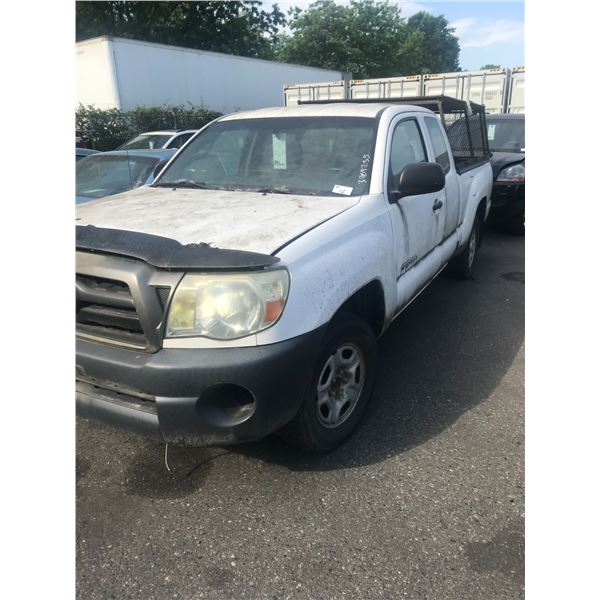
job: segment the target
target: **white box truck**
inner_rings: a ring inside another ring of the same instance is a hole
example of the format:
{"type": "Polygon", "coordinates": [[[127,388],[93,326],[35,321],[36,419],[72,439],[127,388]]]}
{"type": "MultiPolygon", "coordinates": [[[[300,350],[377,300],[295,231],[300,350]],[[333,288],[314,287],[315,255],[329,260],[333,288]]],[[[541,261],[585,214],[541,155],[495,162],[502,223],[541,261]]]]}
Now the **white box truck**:
{"type": "Polygon", "coordinates": [[[76,45],[77,65],[76,103],[86,105],[94,105],[99,108],[117,108],[128,110],[139,106],[188,105],[201,106],[224,113],[259,108],[281,104],[283,86],[289,82],[326,82],[343,79],[343,72],[277,62],[106,36],[80,42],[76,45]]]}

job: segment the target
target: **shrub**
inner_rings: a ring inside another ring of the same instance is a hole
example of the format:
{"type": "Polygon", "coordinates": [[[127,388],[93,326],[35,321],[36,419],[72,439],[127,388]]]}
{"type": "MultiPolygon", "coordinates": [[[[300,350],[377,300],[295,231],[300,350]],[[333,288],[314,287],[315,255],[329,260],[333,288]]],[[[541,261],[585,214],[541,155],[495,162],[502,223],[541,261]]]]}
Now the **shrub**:
{"type": "Polygon", "coordinates": [[[199,129],[222,114],[200,107],[169,106],[155,107],[141,107],[128,111],[124,111],[115,108],[109,109],[100,109],[93,106],[84,106],[80,104],[76,111],[76,130],[88,147],[102,151],[113,150],[128,140],[145,131],[164,129],[199,129]]]}

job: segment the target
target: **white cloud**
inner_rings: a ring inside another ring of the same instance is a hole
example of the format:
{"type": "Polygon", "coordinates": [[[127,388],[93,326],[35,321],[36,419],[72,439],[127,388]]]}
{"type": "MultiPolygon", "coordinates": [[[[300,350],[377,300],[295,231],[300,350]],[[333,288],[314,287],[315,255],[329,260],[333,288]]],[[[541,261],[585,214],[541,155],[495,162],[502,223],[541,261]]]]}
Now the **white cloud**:
{"type": "Polygon", "coordinates": [[[500,43],[507,43],[513,41],[522,41],[524,36],[524,22],[506,19],[491,20],[487,19],[463,18],[450,23],[450,26],[455,28],[455,34],[459,39],[461,48],[480,48],[500,43]]]}
{"type": "Polygon", "coordinates": [[[478,19],[471,17],[467,17],[465,18],[458,19],[448,24],[455,29],[455,36],[460,37],[475,25],[478,19]]]}

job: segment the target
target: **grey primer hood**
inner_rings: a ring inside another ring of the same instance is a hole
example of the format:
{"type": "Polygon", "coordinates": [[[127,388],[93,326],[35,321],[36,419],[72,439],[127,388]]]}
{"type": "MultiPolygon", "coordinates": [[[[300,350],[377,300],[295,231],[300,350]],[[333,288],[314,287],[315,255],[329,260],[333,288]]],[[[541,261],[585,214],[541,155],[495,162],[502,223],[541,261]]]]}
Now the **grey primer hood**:
{"type": "Polygon", "coordinates": [[[141,187],[133,191],[82,204],[77,207],[77,247],[81,250],[106,252],[136,257],[162,268],[232,268],[259,268],[278,262],[271,255],[288,242],[358,203],[360,197],[320,197],[252,192],[141,187]]]}

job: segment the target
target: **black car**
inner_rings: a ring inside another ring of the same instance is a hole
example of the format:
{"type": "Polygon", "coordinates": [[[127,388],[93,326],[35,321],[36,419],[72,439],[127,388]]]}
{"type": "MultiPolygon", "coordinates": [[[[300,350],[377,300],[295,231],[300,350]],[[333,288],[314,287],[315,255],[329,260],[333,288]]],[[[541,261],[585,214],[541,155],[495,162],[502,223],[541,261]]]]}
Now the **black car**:
{"type": "Polygon", "coordinates": [[[491,162],[494,178],[490,219],[494,223],[516,235],[524,235],[525,203],[525,114],[492,114],[486,116],[490,149],[493,153],[491,162]]]}

